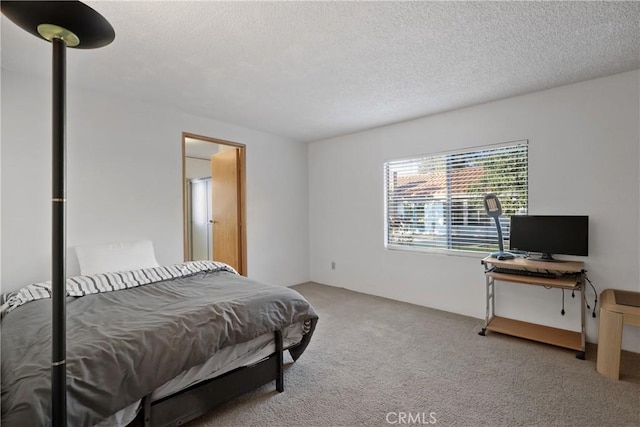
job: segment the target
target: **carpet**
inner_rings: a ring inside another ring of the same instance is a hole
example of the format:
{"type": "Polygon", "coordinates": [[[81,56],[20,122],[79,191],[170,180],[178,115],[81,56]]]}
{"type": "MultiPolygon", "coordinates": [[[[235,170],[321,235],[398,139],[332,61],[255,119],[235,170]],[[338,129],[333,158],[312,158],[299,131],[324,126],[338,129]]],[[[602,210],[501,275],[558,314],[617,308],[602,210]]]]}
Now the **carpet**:
{"type": "Polygon", "coordinates": [[[640,426],[640,354],[623,352],[620,381],[614,381],[598,374],[595,368],[596,346],[588,345],[586,361],[576,359],[574,351],[489,332],[483,337],[477,334],[483,324],[482,320],[314,283],[306,283],[293,287],[312,303],[320,317],[314,336],[307,350],[295,364],[286,354],[285,363],[285,391],[277,394],[274,384],[268,384],[186,424],[191,427],[236,426],[364,426],[414,425],[482,426],[640,426]]]}

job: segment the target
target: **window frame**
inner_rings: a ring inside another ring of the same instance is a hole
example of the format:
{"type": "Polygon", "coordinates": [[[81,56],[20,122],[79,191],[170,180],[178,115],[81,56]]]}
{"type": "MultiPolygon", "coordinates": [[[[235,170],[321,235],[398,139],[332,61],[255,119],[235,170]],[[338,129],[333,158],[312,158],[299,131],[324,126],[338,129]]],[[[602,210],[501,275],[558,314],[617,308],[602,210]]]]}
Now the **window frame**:
{"type": "MultiPolygon", "coordinates": [[[[476,257],[480,254],[485,254],[496,251],[499,243],[495,242],[495,248],[489,248],[485,250],[468,250],[452,248],[454,230],[452,226],[452,214],[447,215],[446,230],[446,248],[423,245],[404,245],[400,243],[390,242],[389,187],[389,165],[394,162],[411,161],[417,161],[429,159],[443,158],[447,156],[462,157],[485,151],[522,145],[526,147],[524,152],[526,156],[526,177],[524,181],[525,189],[523,193],[526,201],[526,205],[520,214],[527,214],[530,208],[529,187],[529,139],[511,141],[470,147],[465,148],[418,155],[407,156],[399,158],[388,159],[383,162],[383,198],[384,248],[388,250],[414,252],[418,252],[460,256],[476,257]]],[[[505,246],[507,251],[508,231],[506,234],[503,227],[505,246]]],[[[443,198],[446,202],[453,200],[452,195],[448,194],[443,198]]],[[[451,211],[451,207],[445,202],[443,209],[451,211]]],[[[501,223],[512,215],[503,215],[501,217],[501,223]]],[[[452,162],[446,161],[446,168],[451,169],[452,162]]],[[[494,220],[490,219],[492,224],[494,220]]]]}

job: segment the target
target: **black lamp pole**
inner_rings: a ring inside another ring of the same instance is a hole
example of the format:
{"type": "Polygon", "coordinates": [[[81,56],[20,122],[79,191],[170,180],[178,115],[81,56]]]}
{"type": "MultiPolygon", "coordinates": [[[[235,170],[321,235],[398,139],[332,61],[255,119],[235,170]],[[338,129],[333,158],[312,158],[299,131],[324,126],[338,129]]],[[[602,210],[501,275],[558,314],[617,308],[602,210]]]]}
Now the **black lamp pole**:
{"type": "Polygon", "coordinates": [[[66,131],[65,127],[66,109],[66,44],[62,39],[52,38],[53,56],[52,66],[53,85],[52,98],[53,102],[52,117],[52,292],[52,373],[51,381],[52,403],[52,425],[57,426],[66,426],[66,285],[66,181],[66,131]]]}
{"type": "Polygon", "coordinates": [[[0,4],[3,13],[12,21],[25,30],[52,43],[53,52],[52,71],[52,237],[52,358],[51,385],[51,422],[54,427],[67,425],[66,397],[66,259],[66,107],[66,47],[73,47],[85,49],[102,47],[112,42],[115,36],[114,30],[104,17],[91,8],[78,1],[8,1],[2,0],[0,4]]]}

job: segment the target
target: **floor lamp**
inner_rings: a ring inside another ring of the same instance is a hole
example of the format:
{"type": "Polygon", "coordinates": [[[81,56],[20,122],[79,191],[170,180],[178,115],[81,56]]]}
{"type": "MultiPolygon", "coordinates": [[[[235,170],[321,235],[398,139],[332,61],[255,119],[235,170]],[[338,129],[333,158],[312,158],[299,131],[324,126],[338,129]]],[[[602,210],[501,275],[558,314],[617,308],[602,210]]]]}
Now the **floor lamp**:
{"type": "Polygon", "coordinates": [[[92,8],[78,1],[8,1],[2,0],[0,6],[6,17],[23,29],[36,36],[51,42],[53,50],[52,71],[52,224],[52,360],[51,383],[51,420],[53,426],[66,426],[66,309],[65,305],[66,259],[66,150],[65,146],[66,86],[66,47],[85,49],[104,47],[113,41],[115,33],[108,21],[92,8]]]}

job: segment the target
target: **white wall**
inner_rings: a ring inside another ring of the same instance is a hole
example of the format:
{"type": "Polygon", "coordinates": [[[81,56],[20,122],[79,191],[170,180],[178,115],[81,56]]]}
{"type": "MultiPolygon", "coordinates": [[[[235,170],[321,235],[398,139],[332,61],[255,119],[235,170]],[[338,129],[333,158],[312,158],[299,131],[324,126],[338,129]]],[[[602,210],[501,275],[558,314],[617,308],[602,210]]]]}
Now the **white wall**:
{"type": "MultiPolygon", "coordinates": [[[[590,256],[585,259],[589,277],[600,292],[607,288],[639,290],[639,213],[639,72],[635,71],[503,100],[310,144],[309,148],[310,252],[310,275],[314,281],[480,318],[485,316],[485,287],[480,260],[483,256],[455,256],[385,250],[384,245],[383,163],[390,159],[524,139],[529,140],[529,189],[531,214],[584,214],[590,216],[590,256]],[[336,270],[330,270],[331,261],[336,261],[336,270]]],[[[498,283],[497,308],[498,314],[575,330],[579,329],[579,295],[574,299],[567,293],[567,316],[561,317],[561,290],[498,283]]],[[[624,348],[640,351],[640,335],[637,329],[624,329],[624,348]]],[[[587,325],[588,341],[597,341],[597,320],[589,315],[587,325]]],[[[593,307],[593,292],[589,289],[589,300],[593,307]]]]}
{"type": "MultiPolygon", "coordinates": [[[[181,171],[182,131],[243,143],[247,145],[247,217],[248,271],[250,277],[278,285],[289,285],[308,281],[308,250],[307,147],[287,139],[133,100],[115,97],[110,94],[89,92],[70,86],[67,97],[68,183],[67,188],[68,246],[150,237],[154,242],[158,261],[162,264],[182,262],[183,257],[181,171]]],[[[50,279],[50,220],[51,180],[50,81],[25,77],[2,70],[1,218],[2,292],[10,291],[34,282],[50,279]]],[[[68,255],[68,274],[78,273],[75,252],[68,255]]]]}
{"type": "Polygon", "coordinates": [[[211,175],[211,162],[207,160],[185,157],[185,179],[192,179],[197,178],[210,177],[211,175]]]}

